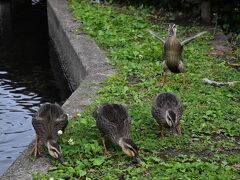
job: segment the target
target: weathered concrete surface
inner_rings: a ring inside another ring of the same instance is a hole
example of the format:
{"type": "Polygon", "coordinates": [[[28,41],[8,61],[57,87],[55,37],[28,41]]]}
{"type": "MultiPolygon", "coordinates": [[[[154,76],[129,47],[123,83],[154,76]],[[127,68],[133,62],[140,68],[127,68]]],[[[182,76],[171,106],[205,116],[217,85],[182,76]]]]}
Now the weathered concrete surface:
{"type": "Polygon", "coordinates": [[[33,161],[29,159],[29,155],[33,146],[33,143],[31,143],[27,149],[21,153],[21,154],[17,159],[9,168],[3,175],[0,179],[3,180],[27,180],[32,179],[32,173],[37,172],[46,172],[50,166],[50,160],[46,158],[45,154],[43,157],[39,158],[35,161],[33,161]]]}
{"type": "MultiPolygon", "coordinates": [[[[115,72],[110,65],[108,65],[106,57],[101,52],[100,48],[90,38],[83,34],[78,34],[74,33],[76,29],[80,29],[81,25],[75,22],[72,18],[67,9],[67,5],[65,0],[48,0],[48,19],[50,36],[58,53],[68,80],[69,80],[69,84],[74,91],[72,95],[67,100],[63,106],[64,110],[71,115],[79,112],[83,112],[85,107],[89,105],[92,101],[96,92],[99,88],[99,83],[103,81],[107,76],[111,75],[115,72]]],[[[32,142],[28,147],[9,168],[0,179],[15,180],[25,180],[32,179],[32,173],[37,172],[46,172],[51,165],[50,160],[44,155],[40,158],[34,161],[29,159],[29,154],[32,148],[33,144],[32,142]]]]}
{"type": "Polygon", "coordinates": [[[77,89],[82,81],[87,75],[98,74],[98,73],[109,74],[108,71],[110,67],[107,64],[106,58],[102,54],[99,47],[88,37],[83,33],[79,33],[79,30],[82,29],[80,24],[74,22],[72,16],[68,12],[66,2],[63,0],[49,0],[47,8],[48,12],[48,18],[49,34],[51,39],[54,43],[61,60],[63,68],[73,90],[77,89]]]}

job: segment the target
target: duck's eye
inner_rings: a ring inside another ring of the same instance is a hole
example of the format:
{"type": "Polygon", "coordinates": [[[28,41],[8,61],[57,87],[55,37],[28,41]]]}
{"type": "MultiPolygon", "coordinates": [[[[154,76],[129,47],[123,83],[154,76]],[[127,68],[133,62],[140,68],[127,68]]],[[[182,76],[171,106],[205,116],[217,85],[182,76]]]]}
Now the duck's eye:
{"type": "Polygon", "coordinates": [[[134,152],[133,148],[129,147],[129,150],[133,152],[134,152]]]}
{"type": "Polygon", "coordinates": [[[56,149],[51,149],[51,151],[57,153],[56,149]]]}

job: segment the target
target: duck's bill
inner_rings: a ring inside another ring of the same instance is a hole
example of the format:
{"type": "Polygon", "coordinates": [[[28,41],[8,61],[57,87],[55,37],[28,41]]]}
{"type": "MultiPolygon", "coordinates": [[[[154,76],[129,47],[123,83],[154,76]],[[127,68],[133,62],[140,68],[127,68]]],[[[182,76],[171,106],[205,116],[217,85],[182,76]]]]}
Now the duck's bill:
{"type": "Polygon", "coordinates": [[[64,165],[67,165],[67,162],[61,154],[58,158],[59,162],[64,165]]]}
{"type": "Polygon", "coordinates": [[[176,126],[174,126],[170,129],[171,132],[174,136],[178,136],[179,134],[177,129],[176,126]]]}
{"type": "Polygon", "coordinates": [[[139,165],[141,162],[142,162],[139,156],[135,156],[134,159],[139,165]]]}

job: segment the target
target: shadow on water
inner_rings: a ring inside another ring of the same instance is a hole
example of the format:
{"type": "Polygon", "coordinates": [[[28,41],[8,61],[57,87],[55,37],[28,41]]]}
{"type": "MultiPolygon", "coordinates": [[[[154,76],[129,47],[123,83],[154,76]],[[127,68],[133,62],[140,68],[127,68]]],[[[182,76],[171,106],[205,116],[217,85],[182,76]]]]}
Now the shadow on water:
{"type": "Polygon", "coordinates": [[[46,102],[57,102],[61,104],[68,98],[71,93],[68,87],[66,80],[61,71],[58,59],[53,47],[49,44],[46,11],[46,2],[39,0],[18,0],[14,1],[0,1],[0,165],[0,177],[4,172],[33,139],[35,134],[31,124],[31,116],[38,108],[41,103],[46,102]]]}

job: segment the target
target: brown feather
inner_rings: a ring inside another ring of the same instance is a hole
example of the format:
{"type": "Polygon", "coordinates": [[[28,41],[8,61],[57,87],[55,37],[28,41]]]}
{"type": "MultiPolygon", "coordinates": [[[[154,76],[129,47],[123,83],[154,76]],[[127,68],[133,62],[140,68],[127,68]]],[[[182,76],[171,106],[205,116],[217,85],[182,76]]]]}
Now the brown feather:
{"type": "Polygon", "coordinates": [[[32,124],[38,137],[42,141],[45,143],[50,139],[55,140],[57,141],[58,137],[57,132],[60,130],[64,131],[67,126],[68,122],[68,119],[66,113],[65,115],[63,109],[57,104],[44,103],[34,115],[32,119],[32,124]]]}

